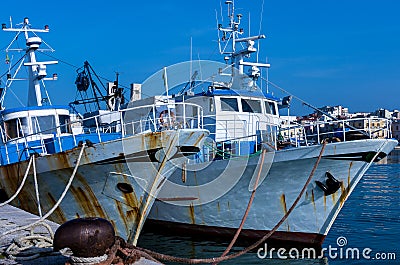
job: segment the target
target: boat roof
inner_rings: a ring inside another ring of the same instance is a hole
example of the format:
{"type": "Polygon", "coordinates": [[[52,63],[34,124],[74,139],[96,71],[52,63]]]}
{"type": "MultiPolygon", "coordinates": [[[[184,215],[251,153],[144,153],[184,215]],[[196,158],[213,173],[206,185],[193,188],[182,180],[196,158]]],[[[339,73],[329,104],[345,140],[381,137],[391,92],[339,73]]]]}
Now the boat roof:
{"type": "Polygon", "coordinates": [[[273,96],[271,93],[266,93],[262,91],[258,90],[241,90],[225,88],[218,88],[216,89],[209,89],[205,94],[207,96],[236,96],[253,97],[264,98],[275,101],[279,101],[282,99],[273,96]]]}
{"type": "Polygon", "coordinates": [[[64,105],[50,105],[48,106],[36,106],[22,107],[7,109],[2,110],[1,113],[3,115],[24,111],[28,111],[43,110],[57,110],[55,109],[69,110],[69,107],[64,105]]]}

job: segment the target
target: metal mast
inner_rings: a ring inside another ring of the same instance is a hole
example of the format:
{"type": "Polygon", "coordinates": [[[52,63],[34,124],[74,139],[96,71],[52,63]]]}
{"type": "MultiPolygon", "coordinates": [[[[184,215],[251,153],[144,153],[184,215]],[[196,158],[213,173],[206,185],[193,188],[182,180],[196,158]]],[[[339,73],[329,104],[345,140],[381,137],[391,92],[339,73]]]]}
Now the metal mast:
{"type": "MultiPolygon", "coordinates": [[[[46,65],[51,64],[57,64],[59,61],[54,61],[38,62],[36,59],[36,52],[39,48],[42,43],[42,39],[35,34],[37,32],[44,33],[49,32],[49,27],[46,25],[44,29],[32,29],[29,23],[29,19],[26,17],[23,22],[21,28],[6,28],[3,23],[2,31],[18,32],[14,39],[6,49],[6,52],[11,51],[25,51],[22,49],[14,49],[10,48],[12,44],[22,32],[23,33],[26,41],[26,49],[25,49],[28,60],[29,61],[23,64],[28,67],[28,80],[29,84],[28,91],[28,106],[42,106],[41,84],[39,83],[43,80],[54,80],[58,77],[54,74],[52,78],[44,78],[47,76],[46,69],[46,65]],[[34,36],[30,36],[29,32],[34,34],[34,36]]],[[[14,80],[24,80],[22,79],[16,79],[11,77],[7,79],[7,83],[6,88],[9,87],[14,80]]],[[[49,50],[54,51],[53,48],[49,50]]]]}
{"type": "Polygon", "coordinates": [[[242,14],[237,14],[235,19],[234,0],[229,0],[224,2],[228,7],[228,11],[229,23],[228,27],[223,27],[222,24],[218,24],[219,36],[219,49],[221,54],[226,55],[224,58],[227,63],[230,59],[232,65],[237,68],[240,74],[244,74],[244,66],[249,66],[250,67],[248,75],[255,80],[260,76],[260,71],[258,67],[264,67],[269,68],[270,64],[266,63],[250,62],[245,62],[243,58],[249,58],[251,54],[257,51],[256,47],[254,47],[255,40],[263,39],[267,36],[262,35],[240,38],[240,37],[244,32],[243,28],[239,27],[241,22],[242,14]],[[240,44],[240,51],[237,46],[237,44],[240,44]]]}

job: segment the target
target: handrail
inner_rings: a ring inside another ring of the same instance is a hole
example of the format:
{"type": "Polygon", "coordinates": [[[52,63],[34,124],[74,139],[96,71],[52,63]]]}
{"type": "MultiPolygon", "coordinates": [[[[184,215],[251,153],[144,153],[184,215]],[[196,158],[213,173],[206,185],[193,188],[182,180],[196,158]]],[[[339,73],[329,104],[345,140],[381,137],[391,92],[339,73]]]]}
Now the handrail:
{"type": "Polygon", "coordinates": [[[29,151],[32,147],[31,141],[39,141],[35,147],[38,148],[40,144],[42,148],[41,152],[44,154],[48,153],[46,144],[53,142],[59,144],[54,147],[65,151],[61,138],[64,136],[72,136],[75,147],[77,144],[76,136],[80,135],[84,135],[88,132],[97,136],[97,141],[101,142],[102,135],[111,132],[121,133],[119,137],[124,138],[131,135],[141,133],[148,131],[170,130],[174,130],[184,128],[203,128],[203,110],[201,106],[187,102],[167,102],[163,104],[158,103],[140,106],[132,107],[113,112],[104,113],[78,120],[72,121],[67,124],[61,124],[55,127],[29,134],[24,134],[23,136],[10,139],[5,138],[6,132],[2,126],[0,126],[0,131],[3,141],[3,145],[5,149],[3,154],[5,156],[2,163],[13,163],[10,155],[20,154],[21,150],[26,151],[29,156],[29,151]],[[179,114],[170,119],[172,125],[172,120],[180,122],[182,126],[175,125],[162,128],[158,128],[161,119],[156,114],[157,108],[162,108],[167,105],[171,105],[169,109],[175,112],[179,111],[179,114]],[[59,128],[66,126],[72,126],[78,123],[83,130],[79,133],[60,133],[59,128]],[[128,121],[124,120],[126,113],[137,110],[142,110],[142,116],[133,115],[132,119],[128,121]],[[100,122],[101,117],[107,117],[111,122],[105,125],[100,122]],[[84,122],[92,120],[95,126],[84,126],[84,122]],[[187,107],[194,107],[193,114],[188,116],[188,112],[187,107]],[[118,118],[114,120],[114,116],[111,120],[109,115],[114,115],[114,113],[119,113],[118,118]],[[132,131],[127,132],[127,126],[132,126],[132,131]],[[9,146],[15,146],[15,151],[10,151],[9,146]],[[177,110],[178,106],[183,108],[183,115],[181,115],[182,110],[177,110]],[[147,112],[143,112],[143,109],[150,110],[147,112]]]}
{"type": "Polygon", "coordinates": [[[309,145],[308,141],[313,140],[318,144],[327,139],[337,138],[333,140],[348,141],[354,139],[356,137],[365,139],[366,138],[391,138],[392,136],[390,120],[383,118],[373,118],[370,117],[366,118],[354,118],[345,120],[329,121],[318,121],[308,124],[293,124],[286,127],[284,126],[280,127],[280,133],[288,133],[282,135],[286,141],[295,136],[297,142],[298,140],[302,140],[306,141],[305,145],[309,145]],[[377,124],[375,125],[371,126],[371,124],[377,124]],[[357,123],[361,123],[361,126],[357,123]]]}
{"type": "MultiPolygon", "coordinates": [[[[66,125],[64,124],[58,126],[34,133],[25,135],[26,136],[13,138],[7,141],[8,142],[13,141],[11,142],[17,141],[37,135],[41,134],[45,134],[47,132],[54,132],[54,130],[62,127],[66,125]]],[[[163,104],[158,103],[156,104],[152,104],[122,109],[114,112],[117,112],[124,113],[129,111],[153,107],[161,107],[165,105],[168,105],[167,103],[163,104]]],[[[111,114],[109,113],[103,113],[105,114],[101,114],[82,119],[70,122],[69,123],[70,125],[75,124],[80,124],[84,122],[84,121],[88,121],[93,119],[97,119],[101,117],[109,116],[111,114]]],[[[196,107],[200,110],[199,114],[195,115],[199,118],[202,118],[201,116],[203,112],[202,107],[196,104],[185,102],[186,103],[177,102],[171,103],[170,101],[169,105],[185,105],[183,106],[189,105],[195,107],[196,107]]],[[[197,128],[201,128],[203,127],[203,123],[198,123],[197,128]]],[[[96,130],[101,128],[100,124],[99,124],[96,129],[96,130]]],[[[5,133],[3,129],[1,130],[2,134],[5,133]]],[[[122,116],[119,120],[123,120],[122,116]]],[[[48,133],[49,135],[54,133],[48,133]]],[[[180,117],[184,117],[182,116],[177,116],[180,117]]],[[[73,135],[72,132],[71,135],[73,135]]]]}

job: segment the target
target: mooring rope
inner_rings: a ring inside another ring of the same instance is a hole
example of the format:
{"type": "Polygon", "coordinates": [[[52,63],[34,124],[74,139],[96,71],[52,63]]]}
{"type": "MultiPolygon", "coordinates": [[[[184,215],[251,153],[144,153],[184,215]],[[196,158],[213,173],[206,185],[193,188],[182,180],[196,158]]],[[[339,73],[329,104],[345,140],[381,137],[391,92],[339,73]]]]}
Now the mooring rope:
{"type": "Polygon", "coordinates": [[[32,156],[33,160],[33,174],[35,189],[37,203],[38,207],[38,211],[39,217],[42,217],[42,213],[40,201],[38,181],[37,180],[37,176],[35,160],[35,155],[32,156]]]}
{"type": "Polygon", "coordinates": [[[304,193],[307,187],[311,181],[316,170],[319,164],[326,146],[326,142],[322,146],[320,153],[316,162],[307,180],[302,189],[290,208],[277,224],[273,228],[272,230],[267,233],[260,239],[251,245],[240,251],[226,256],[198,259],[193,259],[171,256],[172,255],[163,254],[153,251],[140,248],[136,248],[147,253],[156,259],[174,262],[190,264],[211,263],[217,263],[235,258],[241,256],[254,249],[269,238],[286,220],[294,209],[304,193]]]}
{"type": "Polygon", "coordinates": [[[168,158],[171,152],[173,151],[179,136],[178,132],[175,132],[174,136],[170,143],[169,142],[168,148],[165,153],[163,159],[160,164],[159,168],[157,170],[157,174],[148,192],[148,196],[146,200],[142,211],[141,212],[140,218],[138,224],[136,228],[136,232],[133,239],[133,245],[136,245],[143,226],[145,221],[147,218],[147,210],[153,205],[150,205],[152,201],[153,200],[154,200],[157,194],[157,189],[159,189],[160,184],[158,184],[158,180],[165,176],[160,172],[164,169],[169,158],[168,158]]]}
{"type": "Polygon", "coordinates": [[[51,209],[43,216],[36,221],[31,224],[14,229],[7,231],[0,235],[0,238],[8,234],[23,230],[30,228],[30,227],[42,222],[50,216],[60,204],[64,198],[70,187],[73,181],[81,160],[86,143],[85,145],[84,143],[81,149],[75,166],[72,174],[70,178],[68,183],[65,188],[59,199],[51,209]]]}
{"type": "Polygon", "coordinates": [[[42,222],[42,223],[32,226],[30,231],[30,235],[15,239],[10,246],[6,249],[5,253],[9,259],[17,260],[18,261],[22,261],[31,260],[37,258],[43,254],[53,254],[53,250],[52,246],[53,242],[54,234],[51,227],[47,223],[42,222]],[[38,235],[34,233],[34,227],[41,225],[45,227],[50,235],[49,237],[38,235]]]}
{"type": "MultiPolygon", "coordinates": [[[[235,244],[238,237],[241,232],[248,215],[249,212],[254,199],[258,184],[261,174],[264,162],[266,151],[266,149],[263,149],[261,160],[261,162],[257,177],[255,182],[254,187],[249,200],[246,210],[242,218],[240,225],[230,243],[223,253],[220,257],[223,257],[227,255],[233,246],[235,244]]],[[[217,262],[212,264],[214,265],[218,264],[217,262]]]]}
{"type": "Polygon", "coordinates": [[[28,166],[25,173],[21,183],[16,192],[6,201],[2,203],[0,203],[0,207],[1,207],[9,203],[17,197],[22,189],[28,176],[30,168],[34,159],[32,155],[29,161],[28,166]]]}

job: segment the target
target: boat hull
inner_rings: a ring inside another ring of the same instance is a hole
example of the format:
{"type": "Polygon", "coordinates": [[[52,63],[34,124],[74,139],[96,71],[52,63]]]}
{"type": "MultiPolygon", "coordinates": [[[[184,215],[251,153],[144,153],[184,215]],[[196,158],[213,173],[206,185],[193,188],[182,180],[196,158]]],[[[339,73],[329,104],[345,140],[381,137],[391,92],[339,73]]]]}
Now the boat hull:
{"type": "MultiPolygon", "coordinates": [[[[37,199],[33,174],[36,169],[40,207],[43,216],[57,203],[73,173],[76,163],[79,162],[72,184],[61,203],[50,216],[49,219],[60,224],[72,219],[81,217],[100,217],[109,220],[113,225],[118,235],[128,240],[132,240],[141,227],[140,223],[144,222],[157,194],[163,183],[170,175],[175,164],[186,159],[185,154],[181,149],[193,149],[200,148],[202,140],[208,133],[204,130],[181,129],[182,130],[145,133],[83,147],[77,147],[71,150],[43,156],[39,156],[34,159],[35,167],[31,166],[27,180],[20,193],[10,204],[40,216],[37,199]],[[81,160],[78,159],[81,148],[85,148],[81,160]]],[[[22,179],[28,167],[29,160],[0,167],[0,189],[4,190],[8,197],[12,196],[21,184],[22,179]]]]}
{"type": "MultiPolygon", "coordinates": [[[[191,186],[190,189],[181,188],[181,195],[177,197],[177,192],[168,183],[164,186],[148,217],[149,228],[152,224],[172,226],[176,225],[184,235],[190,232],[211,233],[221,235],[233,235],[239,226],[251,195],[254,180],[260,172],[260,183],[257,190],[241,234],[242,237],[259,238],[271,231],[287,213],[305,185],[315,165],[316,168],[312,180],[291,213],[270,239],[280,241],[319,246],[321,245],[341,208],[363,175],[371,164],[370,160],[375,156],[382,157],[388,154],[396,145],[398,141],[379,139],[362,140],[327,144],[322,154],[322,158],[318,164],[317,159],[321,151],[322,146],[313,146],[289,149],[266,153],[264,159],[262,154],[250,157],[244,163],[242,158],[234,158],[223,160],[215,160],[203,169],[190,171],[189,166],[186,173],[188,181],[182,185],[191,186]],[[335,177],[340,183],[336,191],[331,194],[327,194],[318,186],[316,181],[326,184],[327,174],[335,177]],[[210,188],[204,189],[207,182],[213,183],[214,190],[218,191],[225,190],[220,197],[210,199],[210,188]],[[227,176],[237,180],[231,188],[227,185],[219,185],[216,179],[227,176]]],[[[177,171],[170,178],[171,182],[179,183],[181,172],[177,171]]]]}

